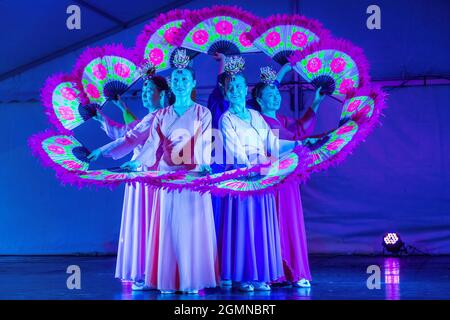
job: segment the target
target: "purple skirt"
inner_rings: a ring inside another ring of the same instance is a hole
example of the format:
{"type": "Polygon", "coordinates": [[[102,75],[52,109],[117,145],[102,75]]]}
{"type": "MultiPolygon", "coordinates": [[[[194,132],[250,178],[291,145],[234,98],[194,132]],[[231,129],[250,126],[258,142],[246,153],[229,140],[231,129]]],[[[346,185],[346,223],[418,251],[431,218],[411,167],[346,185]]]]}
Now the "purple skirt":
{"type": "Polygon", "coordinates": [[[283,260],[285,275],[285,279],[289,281],[298,281],[303,278],[311,281],[311,277],[308,260],[308,254],[306,237],[301,198],[298,184],[286,184],[281,187],[277,193],[278,218],[280,226],[280,232],[281,252],[283,260]]]}
{"type": "Polygon", "coordinates": [[[279,229],[274,194],[251,196],[243,199],[233,196],[222,197],[222,210],[220,218],[218,241],[218,247],[220,259],[221,275],[222,280],[245,281],[262,281],[266,282],[275,281],[284,275],[281,255],[279,229]]]}

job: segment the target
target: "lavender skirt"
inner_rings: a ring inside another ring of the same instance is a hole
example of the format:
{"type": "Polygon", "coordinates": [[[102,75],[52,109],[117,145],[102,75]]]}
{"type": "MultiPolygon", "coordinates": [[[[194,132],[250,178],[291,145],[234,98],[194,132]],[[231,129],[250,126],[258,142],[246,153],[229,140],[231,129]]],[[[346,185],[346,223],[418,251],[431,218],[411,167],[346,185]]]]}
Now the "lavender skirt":
{"type": "Polygon", "coordinates": [[[120,233],[118,248],[115,277],[123,280],[142,281],[144,280],[145,265],[146,261],[147,239],[149,223],[154,191],[143,184],[137,183],[135,185],[127,184],[125,190],[120,233]]]}
{"type": "Polygon", "coordinates": [[[237,281],[262,281],[266,282],[275,281],[284,276],[281,254],[278,222],[274,194],[252,196],[242,199],[238,197],[229,196],[222,198],[222,210],[220,218],[218,241],[218,246],[222,279],[237,281]]]}

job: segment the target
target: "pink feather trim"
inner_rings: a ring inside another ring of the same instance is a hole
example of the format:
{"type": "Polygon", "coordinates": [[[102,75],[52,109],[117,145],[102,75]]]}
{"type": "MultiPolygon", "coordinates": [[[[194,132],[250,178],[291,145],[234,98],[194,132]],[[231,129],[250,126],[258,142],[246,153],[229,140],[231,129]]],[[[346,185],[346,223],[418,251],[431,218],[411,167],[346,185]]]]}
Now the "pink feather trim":
{"type": "Polygon", "coordinates": [[[330,49],[340,51],[350,56],[354,60],[357,65],[359,74],[360,82],[358,88],[370,85],[369,64],[364,54],[362,49],[354,45],[349,41],[342,39],[335,39],[328,38],[321,40],[317,43],[312,44],[303,50],[294,52],[288,59],[292,66],[293,66],[307,56],[317,51],[330,49]]]}
{"type": "Polygon", "coordinates": [[[274,27],[281,25],[297,25],[309,30],[315,34],[321,39],[331,38],[331,34],[329,30],[325,29],[321,23],[317,20],[308,18],[301,15],[296,15],[278,14],[267,17],[269,18],[259,20],[250,31],[249,38],[252,42],[263,34],[268,30],[274,27]]]}
{"type": "Polygon", "coordinates": [[[144,55],[147,44],[149,40],[156,31],[163,26],[168,23],[179,20],[183,20],[191,15],[191,10],[184,10],[176,9],[159,15],[145,26],[144,28],[138,36],[136,40],[136,44],[134,49],[139,66],[140,65],[145,62],[144,55]]]}
{"type": "Polygon", "coordinates": [[[213,6],[210,8],[205,8],[193,11],[190,14],[181,27],[181,29],[176,38],[174,42],[179,46],[181,46],[184,40],[191,30],[197,25],[201,22],[207,19],[218,16],[227,16],[235,18],[240,20],[252,26],[256,24],[258,20],[258,18],[249,12],[242,9],[236,6],[213,6]]]}
{"type": "MultiPolygon", "coordinates": [[[[71,134],[72,131],[64,127],[56,115],[53,106],[53,93],[58,85],[64,82],[70,82],[75,83],[75,86],[78,90],[79,85],[74,77],[63,73],[59,73],[51,76],[47,79],[44,85],[41,90],[40,94],[42,103],[44,107],[45,113],[47,117],[49,122],[62,134],[71,134]]],[[[84,105],[88,104],[89,102],[88,98],[84,94],[81,90],[77,98],[79,99],[81,104],[84,105]]]]}
{"type": "Polygon", "coordinates": [[[349,93],[348,92],[347,98],[362,95],[367,95],[371,96],[375,103],[374,111],[370,119],[360,124],[357,120],[354,121],[358,123],[359,128],[357,132],[349,143],[340,150],[337,154],[325,161],[317,165],[308,168],[309,173],[323,171],[332,166],[336,166],[346,159],[348,155],[352,154],[354,150],[360,143],[365,141],[368,136],[374,129],[376,127],[381,124],[380,119],[383,115],[383,111],[386,107],[385,101],[387,96],[386,93],[381,90],[377,87],[366,87],[361,89],[356,89],[349,93]]]}

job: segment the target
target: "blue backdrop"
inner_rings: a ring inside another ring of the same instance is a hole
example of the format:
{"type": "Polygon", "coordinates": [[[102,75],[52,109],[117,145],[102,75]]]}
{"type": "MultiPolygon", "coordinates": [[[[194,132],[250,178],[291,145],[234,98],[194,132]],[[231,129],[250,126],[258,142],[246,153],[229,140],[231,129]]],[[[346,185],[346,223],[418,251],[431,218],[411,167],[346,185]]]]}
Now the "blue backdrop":
{"type": "MultiPolygon", "coordinates": [[[[382,121],[384,126],[376,129],[362,145],[342,164],[323,173],[313,175],[306,185],[302,186],[302,192],[309,248],[312,253],[379,253],[382,233],[397,230],[407,243],[429,253],[450,253],[450,152],[447,140],[450,136],[450,91],[448,86],[403,88],[389,90],[388,108],[382,121]]],[[[29,136],[48,127],[41,104],[37,101],[39,90],[48,75],[60,71],[69,72],[81,50],[76,50],[0,82],[1,147],[0,156],[0,254],[114,253],[117,245],[124,187],[113,190],[80,189],[60,185],[51,170],[43,168],[31,155],[26,143],[29,136]]],[[[382,29],[371,31],[365,25],[368,1],[318,1],[307,0],[299,2],[301,14],[318,19],[336,36],[348,39],[364,49],[371,66],[371,76],[376,79],[399,78],[406,75],[426,74],[450,74],[448,55],[450,46],[446,31],[450,30],[449,1],[377,1],[382,13],[382,29]]],[[[65,28],[65,8],[70,2],[42,1],[42,6],[33,5],[33,14],[11,1],[3,1],[0,5],[2,16],[0,28],[11,32],[1,34],[0,70],[4,72],[26,61],[63,47],[74,35],[65,28]],[[63,23],[63,27],[51,31],[49,38],[44,35],[49,30],[40,27],[47,16],[50,23],[63,23]],[[14,46],[11,40],[13,36],[18,40],[14,46]]],[[[293,8],[292,1],[247,1],[217,1],[222,4],[238,4],[257,15],[264,17],[276,12],[289,13],[293,8]]],[[[199,86],[198,101],[204,104],[215,78],[216,63],[209,57],[202,56],[195,61],[199,86]]],[[[88,147],[95,148],[109,141],[93,121],[76,130],[77,137],[88,147]]],[[[336,124],[340,107],[333,101],[326,100],[320,108],[317,133],[336,124]]],[[[91,45],[119,42],[131,47],[144,24],[139,24],[91,45]]],[[[84,25],[81,35],[88,36],[97,28],[108,27],[104,18],[82,9],[84,25]]],[[[252,83],[257,80],[259,66],[272,62],[264,55],[252,55],[247,58],[247,73],[252,83]]],[[[98,1],[97,4],[119,14],[127,14],[122,1],[98,1]]],[[[127,97],[126,101],[139,116],[143,114],[138,98],[127,97]]],[[[284,94],[282,114],[294,115],[289,95],[284,94]]],[[[183,7],[192,9],[210,5],[211,1],[193,1],[183,7]]],[[[116,120],[120,118],[116,108],[107,105],[107,113],[116,120]]],[[[129,5],[138,8],[145,1],[129,1],[129,5]]],[[[303,105],[311,103],[310,93],[305,93],[303,105]]],[[[110,160],[104,160],[97,165],[118,165],[110,160]]]]}

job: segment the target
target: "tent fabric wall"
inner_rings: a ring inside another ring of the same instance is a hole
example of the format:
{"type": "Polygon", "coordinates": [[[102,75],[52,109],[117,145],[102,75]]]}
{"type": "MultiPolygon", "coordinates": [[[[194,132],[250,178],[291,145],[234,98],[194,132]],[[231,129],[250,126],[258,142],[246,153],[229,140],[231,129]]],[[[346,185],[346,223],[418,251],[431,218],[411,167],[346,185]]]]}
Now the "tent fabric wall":
{"type": "MultiPolygon", "coordinates": [[[[449,86],[400,88],[389,91],[388,107],[382,120],[383,126],[375,129],[365,142],[342,164],[325,172],[313,175],[307,183],[301,187],[309,249],[313,253],[380,253],[381,236],[388,231],[398,231],[406,242],[425,252],[435,254],[450,254],[450,167],[450,151],[447,141],[450,137],[449,86]]],[[[44,169],[31,154],[25,142],[29,136],[48,127],[41,104],[37,101],[39,90],[48,75],[58,71],[69,72],[81,50],[77,50],[29,70],[24,73],[0,82],[0,115],[3,122],[0,131],[2,138],[0,153],[0,254],[30,254],[115,253],[119,231],[123,194],[123,186],[113,190],[103,189],[79,189],[68,186],[61,186],[50,169],[44,169]]],[[[418,73],[449,74],[448,53],[450,47],[448,37],[442,40],[442,30],[449,30],[448,2],[435,0],[431,6],[428,1],[379,1],[383,19],[382,30],[370,31],[365,28],[365,10],[371,3],[367,1],[299,1],[302,14],[318,19],[337,36],[347,38],[364,49],[371,64],[371,75],[376,78],[385,78],[418,73]]],[[[292,11],[292,1],[247,1],[221,1],[217,3],[239,5],[257,15],[267,16],[275,12],[288,13],[292,11]]],[[[201,56],[195,62],[199,86],[213,86],[217,66],[211,57],[201,56]]],[[[94,122],[76,130],[77,137],[91,149],[109,141],[94,122]]],[[[328,100],[320,107],[317,131],[328,128],[336,123],[340,106],[328,100]]],[[[119,42],[131,47],[143,25],[140,24],[91,45],[119,42]]],[[[265,55],[249,55],[246,70],[250,82],[257,81],[260,65],[273,64],[265,55]]],[[[282,113],[292,116],[296,113],[288,94],[284,94],[282,113]]],[[[127,101],[138,115],[144,115],[138,98],[126,97],[127,101]]],[[[185,8],[198,8],[209,5],[211,1],[199,0],[187,4],[185,8]]],[[[209,88],[198,90],[198,101],[205,103],[209,88]]],[[[121,118],[113,106],[107,112],[114,118],[121,118]]],[[[312,98],[310,92],[306,92],[303,103],[307,106],[312,98]]],[[[102,160],[96,166],[118,164],[109,160],[102,160]]],[[[120,5],[119,2],[110,1],[111,5],[120,5]]],[[[12,47],[7,50],[26,50],[12,47]]]]}

